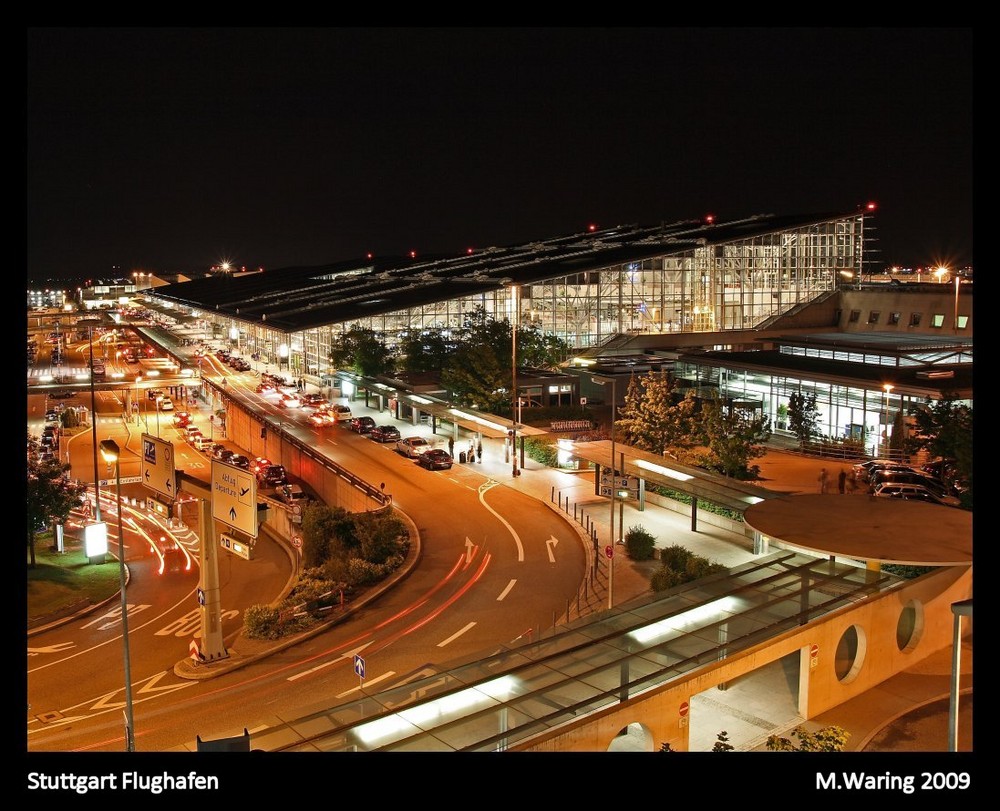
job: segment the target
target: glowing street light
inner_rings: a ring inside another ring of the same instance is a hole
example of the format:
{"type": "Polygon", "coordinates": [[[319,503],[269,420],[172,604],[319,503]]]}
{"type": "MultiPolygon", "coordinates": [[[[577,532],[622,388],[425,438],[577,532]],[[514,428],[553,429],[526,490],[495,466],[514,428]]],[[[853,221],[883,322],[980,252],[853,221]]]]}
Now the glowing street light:
{"type": "Polygon", "coordinates": [[[101,455],[108,464],[114,463],[116,476],[118,524],[119,562],[122,631],[124,655],[124,673],[126,704],[126,749],[130,752],[135,751],[133,706],[131,682],[129,640],[126,586],[125,548],[123,529],[120,460],[120,448],[114,440],[108,439],[100,442],[101,455]]]}
{"type": "MultiPolygon", "coordinates": [[[[601,385],[611,384],[612,397],[611,412],[611,471],[610,526],[609,541],[611,550],[615,550],[615,502],[616,498],[615,475],[615,450],[616,390],[616,378],[596,375],[591,377],[592,381],[601,385]]],[[[613,608],[613,557],[608,559],[609,575],[608,609],[613,608]]]]}
{"type": "Polygon", "coordinates": [[[883,421],[884,426],[884,432],[883,455],[888,457],[889,443],[889,426],[888,422],[889,408],[889,396],[895,385],[886,382],[883,386],[885,394],[884,404],[885,406],[885,413],[883,421]]]}

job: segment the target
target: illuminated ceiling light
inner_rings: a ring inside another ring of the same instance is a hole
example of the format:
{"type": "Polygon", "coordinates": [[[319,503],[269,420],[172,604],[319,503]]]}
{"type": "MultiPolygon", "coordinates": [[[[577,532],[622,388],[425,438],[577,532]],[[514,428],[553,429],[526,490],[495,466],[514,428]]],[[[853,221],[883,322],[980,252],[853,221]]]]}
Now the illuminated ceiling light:
{"type": "Polygon", "coordinates": [[[688,630],[692,624],[706,622],[734,612],[736,608],[736,600],[731,597],[724,597],[717,600],[635,630],[628,634],[640,643],[647,643],[668,634],[688,630]]]}
{"type": "Polygon", "coordinates": [[[693,479],[693,476],[679,472],[645,460],[640,459],[635,462],[637,467],[651,471],[681,481],[688,481],[693,479]]]}

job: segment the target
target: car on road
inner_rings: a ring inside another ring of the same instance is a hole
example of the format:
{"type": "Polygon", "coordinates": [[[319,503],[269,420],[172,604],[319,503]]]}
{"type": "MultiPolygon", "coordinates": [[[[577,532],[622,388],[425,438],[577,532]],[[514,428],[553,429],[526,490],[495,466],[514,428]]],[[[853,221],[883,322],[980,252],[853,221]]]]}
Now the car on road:
{"type": "Polygon", "coordinates": [[[300,486],[296,484],[286,484],[277,488],[277,496],[288,505],[304,504],[308,499],[308,497],[300,486]]]}
{"type": "Polygon", "coordinates": [[[250,470],[251,464],[251,460],[247,456],[240,454],[234,454],[229,460],[229,464],[246,470],[250,470]]]}
{"type": "Polygon", "coordinates": [[[297,395],[285,392],[287,393],[282,393],[281,397],[278,402],[278,405],[287,408],[298,408],[303,404],[297,395]]]}
{"type": "Polygon", "coordinates": [[[425,451],[431,448],[430,442],[423,437],[416,436],[399,439],[396,443],[396,451],[409,458],[416,458],[425,451]]]}
{"type": "Polygon", "coordinates": [[[151,401],[155,401],[163,397],[164,393],[163,389],[159,388],[151,388],[147,390],[147,399],[151,401]]]}
{"type": "Polygon", "coordinates": [[[336,423],[336,419],[329,411],[323,410],[318,410],[309,415],[308,422],[314,427],[327,427],[336,423]]]}
{"type": "Polygon", "coordinates": [[[231,463],[232,458],[236,455],[236,452],[224,446],[217,445],[212,457],[221,462],[231,463]]]}
{"type": "Polygon", "coordinates": [[[192,418],[191,413],[184,411],[175,411],[172,419],[175,426],[179,428],[184,428],[191,424],[192,418]]]}
{"type": "Polygon", "coordinates": [[[193,426],[190,426],[182,432],[184,433],[185,440],[194,445],[196,440],[200,441],[204,436],[202,432],[197,428],[193,426]]]}
{"type": "Polygon", "coordinates": [[[256,476],[274,464],[271,460],[265,457],[257,456],[252,463],[252,469],[256,476]]]}
{"type": "Polygon", "coordinates": [[[70,390],[64,390],[62,391],[51,392],[46,395],[53,400],[69,399],[76,397],[77,392],[70,390]]]}
{"type": "Polygon", "coordinates": [[[374,428],[376,424],[373,418],[369,416],[359,416],[351,419],[348,424],[351,429],[352,430],[360,434],[367,434],[374,428]]]}
{"type": "Polygon", "coordinates": [[[302,408],[312,410],[323,410],[329,407],[329,402],[323,395],[316,393],[302,395],[302,408]]]}
{"type": "Polygon", "coordinates": [[[159,402],[159,409],[162,411],[173,411],[175,407],[172,399],[168,396],[164,396],[159,402]]]}
{"type": "Polygon", "coordinates": [[[419,465],[429,470],[446,470],[451,468],[453,464],[453,459],[449,453],[443,449],[439,448],[432,448],[421,453],[416,460],[419,465]]]}
{"type": "Polygon", "coordinates": [[[287,473],[286,469],[283,465],[276,464],[270,466],[258,473],[257,477],[259,486],[265,487],[276,488],[288,484],[287,473]]]}
{"type": "Polygon", "coordinates": [[[879,497],[921,501],[955,507],[960,506],[961,502],[957,497],[949,495],[940,495],[925,486],[917,484],[884,483],[875,488],[874,495],[879,497]]]}
{"type": "Polygon", "coordinates": [[[227,449],[222,444],[210,441],[208,444],[202,444],[201,450],[214,459],[221,459],[221,453],[227,449]]]}
{"type": "Polygon", "coordinates": [[[262,382],[256,386],[255,392],[264,396],[277,396],[278,393],[275,387],[271,384],[262,382]]]}
{"type": "Polygon", "coordinates": [[[399,431],[395,426],[389,425],[377,425],[371,429],[368,435],[372,440],[384,443],[391,442],[395,442],[399,440],[401,436],[399,431]]]}

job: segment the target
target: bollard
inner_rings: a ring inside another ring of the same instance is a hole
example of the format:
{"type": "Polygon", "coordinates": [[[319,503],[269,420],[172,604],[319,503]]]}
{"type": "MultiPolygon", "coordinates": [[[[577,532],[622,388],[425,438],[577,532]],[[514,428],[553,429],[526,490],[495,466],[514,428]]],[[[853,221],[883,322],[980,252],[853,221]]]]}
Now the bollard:
{"type": "Polygon", "coordinates": [[[555,494],[555,489],[554,484],[550,489],[550,502],[555,499],[554,498],[555,494]]]}
{"type": "Polygon", "coordinates": [[[577,506],[578,505],[574,504],[574,521],[578,520],[577,511],[577,506]]]}

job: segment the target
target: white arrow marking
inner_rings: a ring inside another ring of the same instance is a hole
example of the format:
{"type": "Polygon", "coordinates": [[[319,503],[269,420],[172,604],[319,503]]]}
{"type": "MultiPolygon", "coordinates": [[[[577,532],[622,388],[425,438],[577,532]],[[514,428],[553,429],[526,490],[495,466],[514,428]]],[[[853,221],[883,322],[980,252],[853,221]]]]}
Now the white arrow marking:
{"type": "Polygon", "coordinates": [[[294,675],[287,678],[289,682],[311,674],[348,658],[352,658],[373,643],[369,642],[353,650],[346,652],[339,657],[328,661],[303,672],[294,675]]]}
{"type": "Polygon", "coordinates": [[[559,543],[558,539],[553,536],[551,536],[546,542],[547,551],[550,563],[555,563],[554,548],[559,543]]]}
{"type": "Polygon", "coordinates": [[[465,544],[466,546],[466,564],[470,563],[472,559],[473,543],[467,535],[465,544]]]}
{"type": "Polygon", "coordinates": [[[66,642],[39,648],[32,648],[30,646],[27,650],[29,656],[34,656],[39,654],[52,653],[57,653],[76,646],[74,642],[66,642]]]}
{"type": "Polygon", "coordinates": [[[453,641],[476,625],[477,623],[475,621],[467,623],[467,625],[449,637],[437,644],[438,648],[444,647],[448,644],[453,641]]]}
{"type": "Polygon", "coordinates": [[[195,683],[189,680],[164,686],[156,686],[160,679],[169,674],[168,671],[163,671],[153,676],[142,688],[137,691],[137,695],[158,692],[173,691],[191,686],[195,683]]]}

